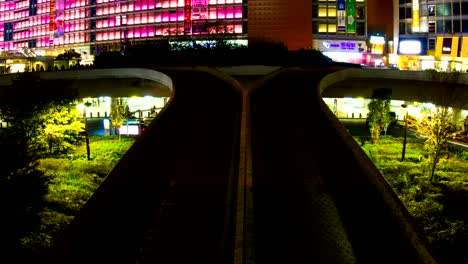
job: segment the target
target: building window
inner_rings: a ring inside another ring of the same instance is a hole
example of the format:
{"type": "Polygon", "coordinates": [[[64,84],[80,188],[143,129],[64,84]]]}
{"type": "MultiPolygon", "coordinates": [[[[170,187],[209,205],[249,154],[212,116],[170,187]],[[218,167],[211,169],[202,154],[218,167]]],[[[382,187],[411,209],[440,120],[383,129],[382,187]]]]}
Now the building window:
{"type": "Polygon", "coordinates": [[[327,17],[327,7],[324,5],[319,5],[318,14],[319,17],[327,17]]]}
{"type": "Polygon", "coordinates": [[[365,28],[366,30],[365,23],[363,22],[360,22],[356,23],[356,33],[357,35],[364,36],[365,34],[365,28]]]}
{"type": "Polygon", "coordinates": [[[437,4],[437,8],[436,12],[437,16],[451,16],[451,8],[450,4],[437,4]]]}
{"type": "Polygon", "coordinates": [[[448,20],[450,21],[445,21],[444,33],[452,33],[452,21],[448,20]]]}
{"type": "Polygon", "coordinates": [[[336,33],[337,29],[337,28],[336,24],[328,24],[328,32],[331,33],[336,33]]]}
{"type": "Polygon", "coordinates": [[[406,34],[406,23],[404,22],[400,22],[399,33],[402,34],[406,34]]]}
{"type": "Polygon", "coordinates": [[[460,24],[460,20],[458,19],[457,19],[453,21],[453,31],[454,33],[458,33],[461,32],[460,24]]]}
{"type": "Polygon", "coordinates": [[[468,20],[462,20],[462,32],[467,33],[468,31],[468,20]]]}
{"type": "Polygon", "coordinates": [[[406,8],[405,11],[405,18],[412,18],[412,9],[410,8],[406,8]]]}
{"type": "Polygon", "coordinates": [[[399,10],[399,18],[401,19],[405,19],[405,9],[404,7],[400,7],[399,10]]]}
{"type": "Polygon", "coordinates": [[[428,16],[435,16],[435,5],[428,5],[428,16]]]}
{"type": "Polygon", "coordinates": [[[428,32],[431,33],[436,33],[436,30],[435,21],[429,21],[428,24],[428,32]]]}
{"type": "Polygon", "coordinates": [[[356,18],[359,19],[365,19],[365,15],[364,6],[357,6],[356,9],[356,18]]]}
{"type": "Polygon", "coordinates": [[[329,5],[328,8],[328,17],[335,17],[337,16],[336,5],[329,5]]]}
{"type": "Polygon", "coordinates": [[[458,3],[454,3],[453,6],[453,14],[454,16],[462,14],[460,12],[460,4],[458,3]]]}
{"type": "Polygon", "coordinates": [[[319,24],[318,28],[318,32],[321,33],[326,33],[327,31],[327,24],[322,23],[320,24],[319,24]]]}
{"type": "Polygon", "coordinates": [[[443,33],[444,31],[444,21],[440,20],[438,22],[437,20],[436,27],[436,32],[439,33],[443,33]]]}
{"type": "Polygon", "coordinates": [[[429,38],[428,41],[428,49],[431,50],[435,50],[436,46],[436,39],[434,38],[429,38]]]}

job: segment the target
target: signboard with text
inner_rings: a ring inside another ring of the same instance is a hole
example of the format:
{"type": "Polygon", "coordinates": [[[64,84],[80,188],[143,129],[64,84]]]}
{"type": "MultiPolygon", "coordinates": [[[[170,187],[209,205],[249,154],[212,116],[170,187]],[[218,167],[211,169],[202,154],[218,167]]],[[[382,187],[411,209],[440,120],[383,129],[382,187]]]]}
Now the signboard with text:
{"type": "Polygon", "coordinates": [[[356,31],[356,1],[354,0],[346,0],[346,32],[349,33],[355,33],[356,31]]]}
{"type": "Polygon", "coordinates": [[[188,35],[191,34],[192,30],[191,17],[192,17],[191,13],[192,9],[191,0],[185,0],[184,5],[184,34],[188,35]]]}
{"type": "Polygon", "coordinates": [[[192,18],[193,20],[202,19],[208,19],[208,1],[206,0],[193,0],[192,3],[192,18]]]}
{"type": "Polygon", "coordinates": [[[346,32],[346,1],[344,0],[338,0],[337,3],[337,31],[340,32],[346,32]]]}

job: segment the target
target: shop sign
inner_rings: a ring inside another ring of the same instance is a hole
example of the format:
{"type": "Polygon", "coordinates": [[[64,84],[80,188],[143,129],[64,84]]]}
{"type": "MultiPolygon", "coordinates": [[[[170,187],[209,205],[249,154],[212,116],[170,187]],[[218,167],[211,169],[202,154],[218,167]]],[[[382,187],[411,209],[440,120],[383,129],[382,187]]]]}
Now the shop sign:
{"type": "Polygon", "coordinates": [[[341,42],[336,42],[322,41],[322,45],[325,50],[345,51],[352,51],[356,50],[356,47],[358,45],[354,42],[345,41],[341,42]]]}
{"type": "Polygon", "coordinates": [[[349,33],[355,33],[356,31],[356,15],[355,0],[346,0],[346,18],[347,22],[346,27],[346,32],[349,33]]]}
{"type": "Polygon", "coordinates": [[[337,3],[337,28],[338,32],[346,32],[346,1],[344,0],[338,0],[337,3]]]}

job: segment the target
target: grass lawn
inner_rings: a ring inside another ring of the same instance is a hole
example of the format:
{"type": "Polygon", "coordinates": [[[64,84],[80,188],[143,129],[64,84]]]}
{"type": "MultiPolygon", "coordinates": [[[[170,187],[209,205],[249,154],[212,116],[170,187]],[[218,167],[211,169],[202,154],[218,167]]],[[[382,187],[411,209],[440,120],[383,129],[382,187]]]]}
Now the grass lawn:
{"type": "Polygon", "coordinates": [[[379,145],[365,144],[362,148],[378,168],[409,211],[416,219],[437,255],[448,263],[468,263],[468,152],[452,149],[442,157],[436,168],[436,181],[431,183],[428,179],[429,169],[424,159],[423,140],[415,138],[410,138],[406,148],[405,161],[401,162],[402,138],[382,137],[379,145]]]}
{"type": "Polygon", "coordinates": [[[39,254],[52,245],[57,237],[66,226],[71,222],[73,218],[92,195],[108,174],[134,142],[134,138],[128,137],[122,137],[119,142],[118,136],[109,136],[105,137],[95,136],[90,138],[91,160],[87,160],[86,144],[80,144],[76,150],[67,157],[61,158],[47,158],[39,159],[37,165],[37,169],[42,172],[47,180],[48,191],[44,197],[43,206],[42,211],[39,212],[39,224],[21,240],[21,245],[26,252],[31,252],[34,254],[39,254]]]}

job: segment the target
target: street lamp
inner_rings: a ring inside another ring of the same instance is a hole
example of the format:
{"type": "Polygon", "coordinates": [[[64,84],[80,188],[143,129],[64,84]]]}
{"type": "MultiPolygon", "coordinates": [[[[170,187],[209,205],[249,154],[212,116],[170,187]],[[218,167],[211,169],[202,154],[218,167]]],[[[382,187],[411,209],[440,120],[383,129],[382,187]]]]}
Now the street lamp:
{"type": "Polygon", "coordinates": [[[401,161],[403,161],[405,157],[406,145],[407,141],[407,137],[408,121],[408,114],[407,105],[405,104],[403,104],[400,106],[406,109],[405,119],[404,136],[403,142],[402,155],[401,161]]]}
{"type": "Polygon", "coordinates": [[[87,127],[86,107],[86,106],[82,104],[79,104],[78,103],[77,108],[83,112],[83,118],[85,126],[85,137],[87,153],[87,160],[90,161],[90,152],[89,139],[87,127]]]}

